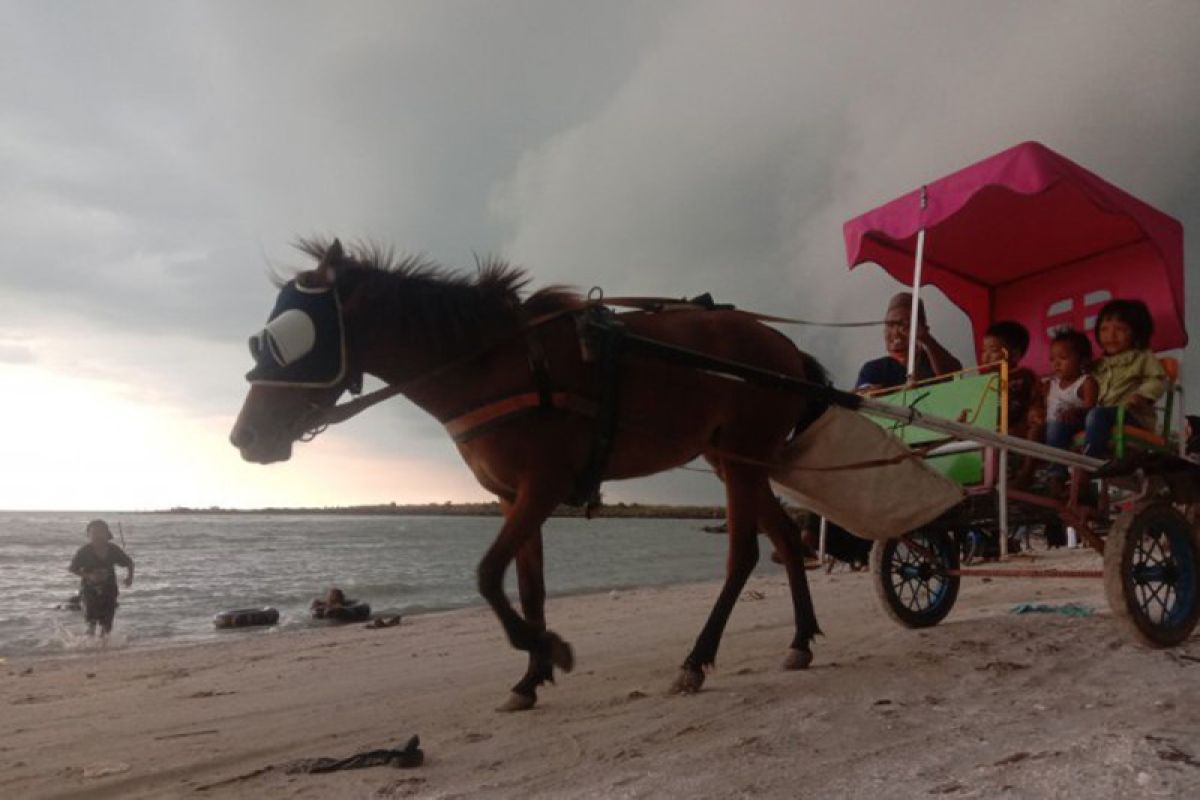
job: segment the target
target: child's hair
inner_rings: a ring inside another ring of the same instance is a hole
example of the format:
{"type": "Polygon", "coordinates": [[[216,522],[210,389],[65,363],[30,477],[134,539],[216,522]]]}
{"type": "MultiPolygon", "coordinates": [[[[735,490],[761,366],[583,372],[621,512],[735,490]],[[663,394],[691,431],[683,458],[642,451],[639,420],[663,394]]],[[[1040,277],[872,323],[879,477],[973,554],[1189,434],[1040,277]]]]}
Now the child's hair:
{"type": "Polygon", "coordinates": [[[1093,334],[1098,344],[1101,323],[1108,318],[1117,319],[1130,327],[1132,334],[1132,348],[1140,350],[1148,349],[1154,330],[1154,323],[1149,310],[1145,303],[1139,300],[1115,299],[1104,305],[1096,318],[1093,334]]]}
{"type": "Polygon", "coordinates": [[[1023,355],[1028,352],[1030,335],[1026,327],[1017,321],[1000,321],[992,324],[985,332],[985,336],[992,336],[1002,341],[1012,355],[1018,354],[1023,355]]]}
{"type": "Polygon", "coordinates": [[[1052,337],[1051,344],[1063,342],[1074,351],[1085,370],[1092,359],[1092,349],[1090,340],[1085,334],[1075,329],[1068,327],[1057,330],[1052,337]]]}

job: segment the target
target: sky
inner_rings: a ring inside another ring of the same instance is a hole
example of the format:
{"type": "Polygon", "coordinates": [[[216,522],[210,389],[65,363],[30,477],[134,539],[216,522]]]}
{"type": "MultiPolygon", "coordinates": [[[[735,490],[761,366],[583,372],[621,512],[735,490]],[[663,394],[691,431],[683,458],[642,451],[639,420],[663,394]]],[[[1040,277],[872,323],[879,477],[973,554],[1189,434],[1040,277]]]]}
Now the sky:
{"type": "MultiPolygon", "coordinates": [[[[226,439],[247,387],[247,336],[262,326],[274,300],[271,269],[307,266],[290,243],[301,234],[371,239],[468,269],[476,253],[495,253],[529,269],[535,284],[601,285],[608,294],[694,295],[705,291],[741,307],[810,319],[871,320],[896,288],[880,269],[845,270],[841,222],[931,180],[1023,140],[1039,140],[1183,222],[1188,263],[1196,261],[1200,214],[1200,2],[604,2],[164,2],[0,0],[0,372],[0,509],[154,509],[179,505],[247,507],[486,500],[436,420],[398,398],[297,447],[290,462],[267,466],[245,464],[226,439]]],[[[654,478],[605,485],[608,500],[719,504],[723,491],[711,475],[677,470],[654,478]]],[[[881,353],[879,331],[788,330],[847,386],[861,362],[881,353]]],[[[933,333],[969,362],[972,350],[966,317],[934,296],[929,313],[933,333]]],[[[1200,379],[1184,378],[1194,396],[1200,379]]]]}

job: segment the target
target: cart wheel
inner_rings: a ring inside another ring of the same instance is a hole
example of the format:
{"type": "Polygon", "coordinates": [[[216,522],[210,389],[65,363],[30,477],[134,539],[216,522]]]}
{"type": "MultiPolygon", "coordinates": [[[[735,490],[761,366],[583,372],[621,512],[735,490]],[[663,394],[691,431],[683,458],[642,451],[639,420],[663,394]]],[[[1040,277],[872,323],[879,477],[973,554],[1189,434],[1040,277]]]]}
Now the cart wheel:
{"type": "Polygon", "coordinates": [[[1168,503],[1156,503],[1127,511],[1120,516],[1107,536],[1104,557],[1105,590],[1116,621],[1139,641],[1152,647],[1167,647],[1179,644],[1190,636],[1200,618],[1200,546],[1195,532],[1184,516],[1168,503]]]}
{"type": "Polygon", "coordinates": [[[957,569],[959,565],[957,542],[946,532],[918,531],[899,538],[876,541],[871,552],[870,561],[877,596],[887,614],[902,625],[914,628],[931,627],[944,619],[954,605],[958,593],[960,580],[957,575],[947,575],[944,571],[957,569]]]}

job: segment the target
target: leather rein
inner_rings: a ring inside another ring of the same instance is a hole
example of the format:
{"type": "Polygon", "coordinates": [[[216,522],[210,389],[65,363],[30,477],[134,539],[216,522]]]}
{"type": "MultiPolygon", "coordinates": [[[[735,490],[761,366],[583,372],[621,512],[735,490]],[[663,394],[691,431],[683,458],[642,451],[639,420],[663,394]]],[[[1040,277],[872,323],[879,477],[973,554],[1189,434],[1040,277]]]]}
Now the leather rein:
{"type": "MultiPolygon", "coordinates": [[[[330,425],[346,421],[379,403],[410,390],[416,386],[474,360],[520,336],[558,318],[610,305],[650,312],[686,310],[736,310],[731,304],[715,304],[707,294],[688,300],[659,297],[622,297],[606,298],[594,288],[584,303],[549,312],[527,321],[512,335],[490,343],[482,348],[408,380],[383,387],[340,404],[325,408],[316,407],[301,419],[299,427],[305,435],[314,436],[330,425]]],[[[531,394],[522,394],[480,407],[444,424],[456,438],[469,430],[467,418],[486,421],[495,415],[484,411],[493,407],[500,413],[510,406],[517,410],[532,405],[531,394]]],[[[758,321],[824,327],[864,327],[881,325],[883,321],[870,321],[839,323],[818,322],[746,311],[740,312],[758,321]]],[[[563,397],[555,400],[562,408],[572,404],[563,397]]]]}
{"type": "MultiPolygon", "coordinates": [[[[598,503],[598,491],[617,430],[617,357],[624,352],[634,352],[763,385],[815,393],[824,402],[855,408],[859,396],[796,378],[729,361],[624,332],[608,306],[616,306],[654,313],[691,310],[735,310],[734,306],[714,303],[708,294],[689,300],[654,297],[605,297],[594,289],[585,302],[549,312],[526,321],[512,334],[405,381],[385,386],[346,402],[323,408],[316,405],[297,422],[298,438],[307,442],[330,425],[343,422],[382,402],[447,373],[517,339],[525,338],[534,391],[519,392],[479,406],[441,423],[456,442],[463,443],[521,415],[540,409],[566,410],[596,419],[591,453],[568,502],[589,508],[598,503]],[[586,360],[593,361],[599,372],[599,395],[595,400],[552,389],[548,368],[536,331],[542,326],[566,316],[575,317],[586,360]]],[[[745,311],[740,312],[761,322],[839,327],[866,327],[880,322],[822,323],[745,311]]],[[[739,461],[748,460],[732,453],[721,455],[739,461]]]]}

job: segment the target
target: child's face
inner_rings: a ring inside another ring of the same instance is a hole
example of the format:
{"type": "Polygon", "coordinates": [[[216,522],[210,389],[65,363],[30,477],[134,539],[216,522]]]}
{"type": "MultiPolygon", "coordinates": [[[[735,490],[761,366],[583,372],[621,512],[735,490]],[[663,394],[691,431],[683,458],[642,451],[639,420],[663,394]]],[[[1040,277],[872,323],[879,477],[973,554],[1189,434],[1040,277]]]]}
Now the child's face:
{"type": "Polygon", "coordinates": [[[1009,368],[1016,368],[1024,353],[1009,348],[999,337],[987,335],[983,338],[981,350],[981,364],[991,364],[1007,360],[1009,368]]]}
{"type": "Polygon", "coordinates": [[[1131,327],[1123,321],[1115,317],[1110,316],[1102,319],[1099,324],[1097,339],[1102,349],[1106,355],[1115,355],[1131,349],[1133,342],[1133,332],[1131,327]]]}
{"type": "Polygon", "coordinates": [[[1082,369],[1082,363],[1076,350],[1064,341],[1056,341],[1051,344],[1050,353],[1050,363],[1055,376],[1064,380],[1074,380],[1080,376],[1082,369]]]}

